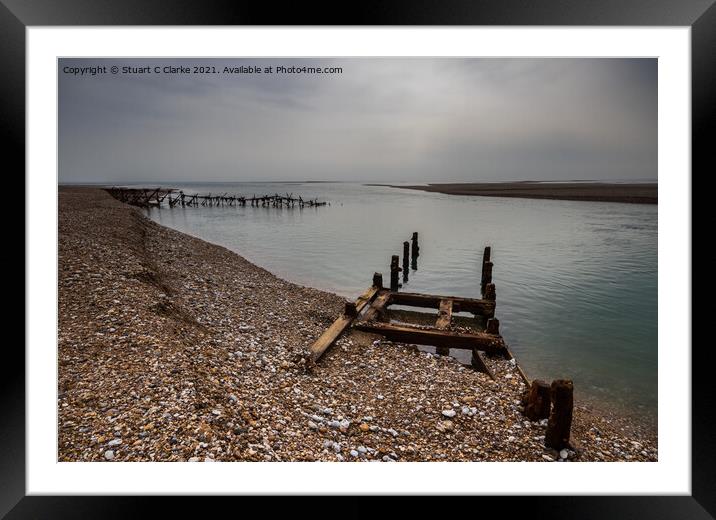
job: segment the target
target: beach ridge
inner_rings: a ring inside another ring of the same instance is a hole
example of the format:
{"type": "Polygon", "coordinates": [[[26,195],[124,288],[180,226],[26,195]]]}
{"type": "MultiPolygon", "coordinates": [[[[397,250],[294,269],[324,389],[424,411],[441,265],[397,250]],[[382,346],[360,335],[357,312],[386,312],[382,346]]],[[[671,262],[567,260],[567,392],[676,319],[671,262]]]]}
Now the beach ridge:
{"type": "Polygon", "coordinates": [[[372,184],[378,186],[426,191],[453,195],[472,196],[506,197],[540,199],[604,202],[614,202],[644,204],[658,204],[658,183],[616,183],[594,182],[542,182],[520,181],[518,182],[471,183],[430,183],[426,185],[406,185],[372,184]]]}

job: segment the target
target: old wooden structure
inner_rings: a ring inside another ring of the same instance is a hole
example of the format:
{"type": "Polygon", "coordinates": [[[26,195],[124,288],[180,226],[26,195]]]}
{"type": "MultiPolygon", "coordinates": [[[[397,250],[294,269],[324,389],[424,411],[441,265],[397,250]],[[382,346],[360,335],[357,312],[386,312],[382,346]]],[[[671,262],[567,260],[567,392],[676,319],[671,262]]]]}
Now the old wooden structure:
{"type": "MultiPolygon", "coordinates": [[[[389,340],[400,343],[434,346],[437,354],[448,356],[450,349],[463,349],[471,351],[471,364],[474,369],[495,379],[483,356],[498,356],[511,360],[515,359],[500,333],[500,322],[495,316],[496,292],[492,277],[493,269],[490,246],[484,250],[480,283],[482,298],[470,298],[403,292],[398,290],[399,259],[397,255],[391,257],[390,288],[383,287],[383,277],[381,273],[374,273],[372,285],[354,302],[346,302],[344,312],[310,347],[310,359],[315,363],[338,338],[349,328],[380,335],[389,340]],[[406,306],[438,310],[433,326],[392,321],[390,306],[406,306]],[[455,327],[453,315],[457,313],[472,313],[475,319],[472,327],[455,327]]],[[[567,380],[555,380],[551,386],[539,379],[531,383],[520,366],[513,361],[518,372],[528,389],[524,397],[524,414],[531,421],[548,420],[545,445],[559,450],[570,446],[570,433],[573,407],[572,382],[567,380]]],[[[411,259],[415,264],[418,254],[417,237],[414,233],[411,259]]],[[[403,270],[407,269],[408,242],[403,247],[403,270]]]]}
{"type": "MultiPolygon", "coordinates": [[[[482,278],[485,282],[483,298],[470,298],[424,294],[399,291],[399,257],[395,255],[391,257],[390,288],[383,287],[383,278],[381,273],[374,273],[373,284],[356,301],[347,303],[344,313],[323,334],[311,347],[311,358],[315,363],[349,326],[362,331],[378,334],[389,340],[404,343],[434,346],[439,354],[447,355],[450,349],[464,349],[472,351],[472,364],[474,368],[493,377],[483,359],[482,355],[497,355],[512,359],[510,351],[499,332],[499,322],[495,317],[495,293],[490,270],[489,277],[485,277],[485,264],[490,262],[490,247],[485,249],[482,278]],[[437,310],[437,317],[433,326],[418,325],[407,323],[391,323],[389,308],[394,305],[398,305],[437,310]],[[475,320],[476,330],[458,330],[453,327],[453,313],[470,312],[485,326],[478,327],[475,320]]],[[[417,234],[414,232],[411,259],[416,263],[418,253],[417,234]]],[[[405,241],[403,251],[403,269],[406,269],[409,247],[405,241]]],[[[520,368],[520,373],[528,385],[526,377],[520,368]]]]}
{"type": "Polygon", "coordinates": [[[245,196],[225,193],[220,195],[214,194],[186,194],[181,190],[157,188],[152,189],[142,188],[111,187],[105,190],[113,197],[123,202],[140,207],[161,207],[165,200],[170,209],[178,206],[185,207],[214,206],[244,206],[259,207],[292,208],[316,207],[327,206],[327,201],[320,202],[316,199],[305,199],[301,196],[295,197],[291,194],[279,195],[245,196]]]}

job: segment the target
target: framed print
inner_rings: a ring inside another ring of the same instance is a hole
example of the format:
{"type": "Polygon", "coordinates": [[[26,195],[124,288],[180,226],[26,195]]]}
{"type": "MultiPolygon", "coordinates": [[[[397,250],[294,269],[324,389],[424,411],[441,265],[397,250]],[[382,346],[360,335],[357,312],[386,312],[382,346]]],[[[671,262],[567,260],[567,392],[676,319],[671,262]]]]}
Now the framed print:
{"type": "Polygon", "coordinates": [[[411,495],[522,495],[517,507],[567,517],[711,517],[716,509],[709,349],[692,342],[691,235],[692,171],[710,166],[716,6],[697,1],[672,5],[550,2],[529,12],[510,2],[454,3],[448,8],[363,8],[354,21],[302,13],[265,13],[248,6],[203,7],[182,2],[146,4],[24,2],[2,0],[4,138],[26,176],[26,353],[3,380],[2,513],[8,517],[134,514],[143,502],[123,495],[388,494],[411,495]]]}

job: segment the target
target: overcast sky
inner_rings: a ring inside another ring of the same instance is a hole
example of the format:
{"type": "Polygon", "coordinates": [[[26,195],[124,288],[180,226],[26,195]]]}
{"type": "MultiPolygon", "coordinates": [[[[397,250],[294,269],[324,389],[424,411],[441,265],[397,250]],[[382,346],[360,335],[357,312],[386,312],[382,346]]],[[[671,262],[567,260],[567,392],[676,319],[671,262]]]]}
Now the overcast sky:
{"type": "Polygon", "coordinates": [[[657,179],[657,59],[553,59],[337,58],[331,59],[111,60],[62,59],[59,64],[59,182],[101,182],[313,180],[434,182],[498,180],[657,179]],[[220,73],[225,66],[274,66],[274,74],[110,74],[110,66],[215,66],[220,73]],[[276,74],[275,66],[342,67],[341,74],[276,74]],[[64,67],[84,67],[104,64],[109,72],[93,76],[64,73],[64,67]]]}

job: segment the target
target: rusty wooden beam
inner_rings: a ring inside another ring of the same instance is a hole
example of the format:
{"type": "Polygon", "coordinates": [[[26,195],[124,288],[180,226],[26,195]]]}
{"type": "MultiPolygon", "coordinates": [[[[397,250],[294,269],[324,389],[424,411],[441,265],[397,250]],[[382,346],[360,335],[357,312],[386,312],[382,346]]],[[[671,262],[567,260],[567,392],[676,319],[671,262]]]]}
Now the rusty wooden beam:
{"type": "Polygon", "coordinates": [[[403,325],[359,321],[354,324],[354,328],[364,331],[382,335],[390,340],[404,343],[428,345],[464,349],[477,349],[481,351],[492,353],[503,353],[505,349],[504,341],[499,337],[482,333],[461,333],[432,329],[424,329],[403,325]]]}
{"type": "Polygon", "coordinates": [[[493,380],[495,380],[494,375],[484,361],[481,354],[478,349],[473,349],[472,352],[471,364],[474,369],[487,375],[493,380]]]}
{"type": "Polygon", "coordinates": [[[488,317],[494,316],[495,306],[495,302],[486,300],[423,294],[403,292],[393,293],[390,300],[390,304],[404,305],[418,307],[438,309],[442,300],[452,300],[452,312],[470,312],[488,317]]]}

